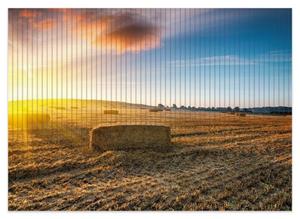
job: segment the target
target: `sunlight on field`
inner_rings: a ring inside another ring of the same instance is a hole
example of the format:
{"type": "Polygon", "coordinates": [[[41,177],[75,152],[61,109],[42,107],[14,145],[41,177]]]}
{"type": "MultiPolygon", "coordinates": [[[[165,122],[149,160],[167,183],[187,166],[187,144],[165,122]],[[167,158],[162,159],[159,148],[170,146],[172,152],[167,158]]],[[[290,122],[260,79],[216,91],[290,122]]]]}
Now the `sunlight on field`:
{"type": "Polygon", "coordinates": [[[48,125],[43,128],[21,129],[9,128],[9,210],[163,210],[291,210],[291,165],[292,161],[291,144],[291,116],[248,115],[244,117],[228,113],[171,111],[149,112],[149,108],[144,106],[104,101],[60,101],[50,101],[28,102],[27,106],[32,104],[39,107],[43,105],[43,110],[31,112],[24,117],[27,112],[12,114],[12,126],[24,124],[24,121],[39,124],[44,121],[46,115],[48,125]],[[121,124],[159,124],[169,126],[171,130],[172,151],[156,151],[141,147],[135,150],[114,150],[101,153],[89,149],[89,133],[94,126],[121,124]],[[119,110],[119,114],[104,114],[105,109],[119,110]]]}

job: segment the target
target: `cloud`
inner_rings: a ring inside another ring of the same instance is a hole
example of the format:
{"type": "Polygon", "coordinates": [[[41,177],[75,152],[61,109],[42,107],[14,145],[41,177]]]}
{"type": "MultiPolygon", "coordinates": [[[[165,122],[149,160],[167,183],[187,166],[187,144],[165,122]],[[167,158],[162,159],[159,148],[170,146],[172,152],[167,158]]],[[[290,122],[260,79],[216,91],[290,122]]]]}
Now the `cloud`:
{"type": "Polygon", "coordinates": [[[32,9],[21,9],[19,13],[19,16],[23,18],[34,18],[40,15],[40,12],[36,10],[32,9]]]}
{"type": "Polygon", "coordinates": [[[240,66],[260,64],[272,63],[287,62],[291,62],[291,52],[289,51],[284,51],[278,50],[280,51],[273,51],[255,56],[256,57],[249,58],[228,54],[229,55],[212,56],[196,58],[188,60],[175,60],[171,61],[171,64],[176,66],[177,67],[185,67],[190,66],[194,67],[209,66],[240,66]]]}
{"type": "Polygon", "coordinates": [[[212,19],[215,21],[222,20],[221,24],[226,22],[231,16],[227,13],[209,9],[78,9],[55,8],[51,9],[12,9],[12,20],[20,18],[20,22],[10,22],[18,25],[18,30],[23,31],[27,36],[26,31],[34,34],[34,37],[39,38],[38,34],[44,31],[54,30],[61,36],[68,33],[68,36],[74,36],[75,39],[82,39],[88,43],[88,45],[102,52],[121,54],[128,52],[136,52],[136,53],[161,47],[162,43],[166,38],[198,31],[205,32],[213,24],[212,19]]]}
{"type": "Polygon", "coordinates": [[[255,64],[255,61],[247,58],[241,57],[234,55],[224,55],[220,56],[213,56],[197,58],[189,60],[178,60],[172,61],[172,64],[178,67],[183,67],[190,66],[194,67],[201,66],[232,66],[247,65],[251,65],[255,64]]]}
{"type": "Polygon", "coordinates": [[[93,10],[86,13],[86,11],[76,11],[69,13],[65,19],[72,23],[76,19],[76,24],[72,27],[76,34],[85,39],[92,45],[104,51],[113,51],[119,54],[127,52],[138,52],[155,48],[160,46],[161,37],[160,36],[160,30],[159,26],[155,25],[148,19],[139,13],[125,12],[113,12],[107,13],[107,11],[101,12],[93,10]]]}
{"type": "MultiPolygon", "coordinates": [[[[51,9],[12,9],[12,20],[19,19],[20,22],[10,22],[19,25],[19,30],[25,32],[33,32],[37,38],[39,33],[43,31],[53,30],[59,32],[74,34],[76,39],[84,39],[88,44],[102,52],[111,52],[121,54],[128,52],[139,52],[154,49],[160,47],[165,39],[192,31],[202,30],[207,27],[211,18],[203,19],[204,16],[216,17],[211,14],[212,10],[208,9],[76,9],[55,8],[51,9]]],[[[222,16],[223,19],[227,16],[222,16]]]]}
{"type": "Polygon", "coordinates": [[[110,20],[107,29],[104,33],[99,34],[93,42],[97,47],[103,47],[110,48],[114,50],[118,53],[131,52],[137,52],[152,49],[160,46],[161,39],[159,35],[159,27],[155,26],[148,21],[143,20],[143,18],[138,15],[134,14],[123,14],[114,16],[110,20]]]}
{"type": "MultiPolygon", "coordinates": [[[[28,32],[30,29],[42,31],[43,30],[48,30],[54,27],[56,24],[52,18],[51,14],[48,12],[52,10],[53,9],[16,9],[17,11],[17,18],[18,24],[25,25],[28,32]]],[[[24,25],[22,28],[22,26],[18,28],[24,30],[24,25]]]]}
{"type": "Polygon", "coordinates": [[[35,23],[33,23],[33,27],[36,29],[41,30],[47,30],[53,28],[55,24],[53,20],[49,19],[44,19],[46,20],[42,20],[35,23]]]}

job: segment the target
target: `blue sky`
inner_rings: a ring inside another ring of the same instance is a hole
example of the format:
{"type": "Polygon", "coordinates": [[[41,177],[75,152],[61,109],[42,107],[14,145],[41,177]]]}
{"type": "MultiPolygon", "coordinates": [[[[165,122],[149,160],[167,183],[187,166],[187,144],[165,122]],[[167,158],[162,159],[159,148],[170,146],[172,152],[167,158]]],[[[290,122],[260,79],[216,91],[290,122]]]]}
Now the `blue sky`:
{"type": "Polygon", "coordinates": [[[291,86],[292,75],[291,68],[292,48],[291,9],[129,9],[77,10],[73,9],[61,10],[10,10],[9,26],[10,30],[9,44],[10,52],[10,81],[11,85],[10,99],[55,98],[85,98],[114,100],[155,105],[159,103],[208,107],[229,106],[251,107],[258,106],[276,106],[280,105],[291,106],[291,86]],[[29,66],[20,62],[19,54],[21,50],[27,52],[25,62],[33,63],[29,66]],[[46,57],[42,62],[34,58],[39,54],[46,57]],[[26,84],[22,82],[15,83],[17,77],[25,78],[26,84]],[[39,75],[45,75],[44,79],[37,79],[39,75]],[[24,98],[24,90],[29,94],[24,98]]]}

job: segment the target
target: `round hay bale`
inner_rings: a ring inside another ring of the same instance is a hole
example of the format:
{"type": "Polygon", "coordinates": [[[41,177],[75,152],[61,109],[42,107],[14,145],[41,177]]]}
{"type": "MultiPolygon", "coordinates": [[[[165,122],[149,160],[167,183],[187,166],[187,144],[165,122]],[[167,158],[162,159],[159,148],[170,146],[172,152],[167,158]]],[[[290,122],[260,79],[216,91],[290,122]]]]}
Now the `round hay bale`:
{"type": "Polygon", "coordinates": [[[114,126],[103,126],[97,127],[92,129],[90,133],[90,146],[93,150],[102,151],[114,150],[133,149],[137,149],[154,148],[159,150],[160,148],[165,149],[164,147],[169,146],[171,142],[170,131],[170,127],[165,126],[151,125],[118,125],[114,126]]]}

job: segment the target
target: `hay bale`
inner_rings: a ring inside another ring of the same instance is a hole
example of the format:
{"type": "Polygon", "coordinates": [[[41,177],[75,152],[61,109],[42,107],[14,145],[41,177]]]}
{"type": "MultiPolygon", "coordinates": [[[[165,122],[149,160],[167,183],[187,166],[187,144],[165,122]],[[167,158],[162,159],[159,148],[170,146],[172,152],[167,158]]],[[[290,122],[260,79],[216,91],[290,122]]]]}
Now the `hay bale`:
{"type": "Polygon", "coordinates": [[[169,108],[165,108],[165,111],[171,111],[171,109],[169,108]]]}
{"type": "Polygon", "coordinates": [[[104,114],[111,114],[115,115],[119,114],[119,111],[117,110],[104,110],[104,114]]]}
{"type": "Polygon", "coordinates": [[[66,110],[66,107],[55,107],[55,109],[60,110],[66,110]]]}
{"type": "Polygon", "coordinates": [[[114,150],[133,149],[137,149],[154,148],[164,150],[166,149],[163,147],[170,145],[170,128],[166,126],[148,125],[117,125],[115,126],[103,126],[97,127],[91,130],[90,135],[90,146],[93,150],[102,151],[114,150]]]}
{"type": "Polygon", "coordinates": [[[36,129],[45,128],[48,124],[50,121],[50,115],[47,113],[15,113],[9,115],[9,127],[13,129],[26,129],[24,130],[32,129],[36,129]]]}
{"type": "Polygon", "coordinates": [[[241,117],[246,117],[246,113],[238,113],[237,115],[241,117]]]}
{"type": "Polygon", "coordinates": [[[148,110],[150,111],[148,112],[159,112],[163,111],[163,109],[157,108],[153,108],[148,110]]]}

